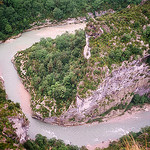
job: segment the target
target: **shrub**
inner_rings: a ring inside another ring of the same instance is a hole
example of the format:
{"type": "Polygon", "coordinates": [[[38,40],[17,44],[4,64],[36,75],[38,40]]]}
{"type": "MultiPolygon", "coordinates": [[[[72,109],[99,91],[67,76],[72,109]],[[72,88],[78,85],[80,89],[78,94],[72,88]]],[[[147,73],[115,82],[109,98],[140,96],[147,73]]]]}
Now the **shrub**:
{"type": "Polygon", "coordinates": [[[121,39],[121,43],[122,42],[126,43],[130,41],[131,37],[129,34],[125,34],[121,39]]]}

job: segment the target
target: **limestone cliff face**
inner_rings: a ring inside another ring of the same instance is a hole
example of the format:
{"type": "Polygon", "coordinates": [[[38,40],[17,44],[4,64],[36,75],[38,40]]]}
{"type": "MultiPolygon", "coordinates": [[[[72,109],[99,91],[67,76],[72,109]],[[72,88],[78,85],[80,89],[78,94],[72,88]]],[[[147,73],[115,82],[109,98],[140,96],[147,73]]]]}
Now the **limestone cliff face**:
{"type": "Polygon", "coordinates": [[[29,123],[26,119],[21,116],[18,115],[18,116],[9,117],[9,121],[14,125],[12,125],[15,130],[16,128],[15,133],[16,133],[18,138],[19,138],[20,143],[23,143],[27,141],[29,137],[28,136],[27,132],[29,127],[29,123]]]}
{"type": "Polygon", "coordinates": [[[137,93],[141,95],[145,94],[150,92],[150,81],[149,83],[150,76],[150,72],[149,67],[144,61],[145,57],[127,64],[127,63],[124,62],[121,66],[116,69],[112,71],[112,73],[106,76],[103,82],[99,85],[97,90],[93,92],[91,96],[86,98],[87,99],[81,99],[81,98],[77,96],[76,99],[76,104],[75,106],[71,106],[67,111],[58,118],[59,117],[44,118],[46,119],[42,120],[48,123],[55,123],[61,125],[75,125],[82,124],[86,122],[90,119],[94,119],[96,118],[111,108],[120,104],[130,103],[131,100],[133,96],[133,93],[137,93]]]}

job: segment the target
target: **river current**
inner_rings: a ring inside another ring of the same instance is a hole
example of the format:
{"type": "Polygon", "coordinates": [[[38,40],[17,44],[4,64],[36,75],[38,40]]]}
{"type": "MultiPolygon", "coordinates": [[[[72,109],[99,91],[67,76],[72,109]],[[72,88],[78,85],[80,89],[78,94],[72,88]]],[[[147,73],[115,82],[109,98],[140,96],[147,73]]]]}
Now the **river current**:
{"type": "Polygon", "coordinates": [[[126,118],[120,120],[107,122],[98,124],[87,125],[70,127],[62,127],[60,126],[47,124],[32,118],[31,116],[30,99],[30,95],[25,89],[19,78],[19,77],[11,61],[13,57],[18,51],[23,50],[33,45],[34,43],[39,41],[43,37],[49,37],[54,38],[59,35],[67,31],[71,33],[80,28],[85,28],[85,23],[80,24],[75,24],[59,26],[51,27],[46,27],[39,30],[30,31],[22,34],[22,36],[16,39],[9,40],[4,43],[0,44],[0,76],[2,76],[4,80],[5,89],[9,99],[13,100],[15,102],[19,102],[23,111],[29,120],[30,121],[30,125],[28,133],[31,138],[35,138],[35,135],[39,133],[50,138],[54,137],[63,140],[67,143],[76,145],[80,146],[85,145],[95,145],[103,141],[114,140],[131,131],[135,131],[135,132],[139,131],[141,127],[150,126],[150,111],[141,112],[126,118]]]}

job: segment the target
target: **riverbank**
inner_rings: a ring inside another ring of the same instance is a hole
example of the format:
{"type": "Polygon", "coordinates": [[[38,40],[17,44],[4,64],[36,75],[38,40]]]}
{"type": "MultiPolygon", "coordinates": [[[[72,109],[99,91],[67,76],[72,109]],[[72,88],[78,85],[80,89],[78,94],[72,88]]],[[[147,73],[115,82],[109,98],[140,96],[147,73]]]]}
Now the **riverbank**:
{"type": "MultiPolygon", "coordinates": [[[[88,124],[94,122],[106,122],[110,119],[117,117],[124,114],[124,112],[126,108],[122,109],[112,110],[109,112],[106,111],[106,113],[104,112],[98,115],[98,114],[93,117],[94,116],[87,117],[86,120],[80,121],[75,120],[74,121],[73,115],[71,116],[73,119],[68,119],[67,122],[63,116],[65,114],[62,114],[62,116],[58,117],[54,115],[54,116],[45,117],[45,118],[41,116],[41,114],[34,110],[33,107],[31,108],[35,111],[32,112],[32,117],[46,123],[48,123],[52,125],[57,125],[66,127],[69,126],[75,126],[84,125],[88,123],[88,124]]],[[[17,60],[16,58],[15,62],[13,57],[12,62],[17,72],[17,68],[19,69],[19,77],[21,77],[20,79],[24,85],[27,91],[31,93],[33,92],[34,93],[34,97],[36,97],[35,92],[34,92],[32,87],[31,89],[30,83],[26,82],[28,79],[29,78],[25,75],[26,73],[24,69],[23,71],[24,65],[24,64],[22,60],[19,62],[21,62],[21,66],[18,68],[18,65],[16,68],[17,62],[16,64],[17,60]]],[[[38,32],[38,35],[44,34],[44,36],[48,36],[45,28],[44,33],[38,32]],[[46,31],[46,35],[45,33],[46,31]]],[[[134,110],[131,110],[131,112],[134,111],[138,111],[139,108],[138,108],[134,110]]],[[[17,53],[15,56],[17,57],[17,55],[22,55],[21,53],[17,53]]],[[[55,27],[53,27],[54,29],[55,31],[55,27]]],[[[70,115],[69,112],[68,114],[70,115]]],[[[79,112],[78,114],[80,115],[79,112]]],[[[131,94],[130,96],[132,96],[131,94]]]]}
{"type": "MultiPolygon", "coordinates": [[[[128,119],[131,119],[136,118],[136,115],[141,113],[145,111],[149,111],[150,113],[150,104],[144,104],[142,108],[139,106],[135,106],[131,108],[132,109],[125,112],[125,113],[119,116],[109,118],[105,118],[104,123],[109,123],[107,124],[112,123],[118,123],[128,119]]],[[[93,145],[86,145],[87,149],[90,150],[95,150],[97,148],[107,148],[111,142],[116,141],[118,141],[118,139],[114,140],[109,139],[108,141],[103,141],[97,144],[93,145]]],[[[94,125],[99,124],[96,122],[94,123],[91,124],[94,125]]]]}
{"type": "Polygon", "coordinates": [[[150,104],[145,104],[141,107],[142,106],[135,106],[131,108],[132,109],[125,112],[121,115],[112,117],[108,117],[104,119],[104,122],[108,122],[108,123],[112,122],[116,122],[121,121],[125,119],[132,119],[136,114],[146,111],[150,111],[150,104]]]}
{"type": "MultiPolygon", "coordinates": [[[[120,84],[120,85],[124,84],[124,86],[128,85],[128,82],[131,80],[130,84],[135,84],[134,81],[135,80],[137,81],[141,79],[141,78],[139,75],[140,71],[144,72],[141,69],[142,65],[140,68],[137,64],[137,68],[135,68],[136,71],[138,67],[139,72],[138,70],[135,75],[139,78],[138,79],[133,77],[133,79],[131,78],[125,82],[124,83],[122,82],[124,77],[122,77],[122,73],[123,74],[126,72],[130,72],[125,76],[129,76],[131,73],[131,71],[129,70],[133,70],[132,66],[136,64],[131,64],[131,69],[128,67],[129,69],[127,70],[125,66],[123,69],[123,67],[118,70],[115,72],[113,72],[114,76],[112,75],[107,78],[106,79],[103,87],[101,86],[99,90],[99,94],[98,96],[98,92],[96,97],[93,97],[92,102],[86,104],[87,100],[85,100],[85,103],[81,105],[79,101],[79,105],[77,101],[78,108],[80,108],[76,110],[76,115],[77,117],[75,119],[74,113],[71,113],[71,116],[70,113],[72,111],[73,112],[72,110],[66,115],[70,116],[65,120],[66,117],[62,116],[63,117],[49,116],[47,114],[47,118],[42,116],[41,118],[41,115],[37,110],[39,106],[34,110],[35,114],[33,117],[38,119],[42,121],[43,122],[65,126],[69,126],[82,125],[88,123],[86,122],[101,121],[102,118],[105,122],[105,119],[107,120],[107,118],[113,118],[124,113],[124,110],[118,110],[116,111],[112,110],[110,114],[111,115],[105,115],[106,114],[105,111],[107,111],[103,107],[104,111],[102,110],[102,106],[104,106],[104,104],[101,104],[100,111],[99,111],[95,109],[95,112],[91,113],[92,109],[88,111],[91,111],[90,113],[83,113],[87,115],[84,121],[83,119],[84,119],[81,115],[82,118],[78,117],[82,114],[81,113],[80,111],[82,111],[92,106],[92,103],[97,99],[99,99],[99,97],[98,97],[101,93],[102,89],[105,89],[102,95],[104,95],[104,97],[107,93],[107,91],[110,87],[110,94],[111,93],[117,92],[116,91],[120,91],[119,97],[117,98],[116,99],[117,96],[113,98],[114,102],[119,101],[125,97],[126,97],[125,91],[127,93],[132,93],[138,86],[140,84],[138,84],[134,85],[137,87],[131,87],[131,91],[127,91],[127,88],[125,88],[121,91],[120,89],[122,88],[119,86],[118,86],[120,84]],[[111,90],[117,87],[114,84],[114,88],[111,88],[109,85],[111,84],[107,84],[110,82],[113,86],[113,83],[117,83],[118,90],[114,91],[111,90]],[[118,73],[118,78],[117,79],[116,77],[116,73],[118,73]],[[101,114],[106,116],[104,117],[106,118],[100,116],[101,114]],[[120,78],[119,83],[118,85],[118,79],[119,78],[120,78]],[[85,104],[85,107],[82,107],[82,105],[84,106],[85,104]],[[88,117],[88,116],[89,115],[91,115],[91,116],[88,117]],[[95,113],[98,112],[97,114],[95,113]]],[[[60,31],[60,28],[64,28],[64,26],[56,26],[59,28],[53,27],[53,31],[47,30],[47,27],[42,33],[40,30],[35,34],[41,37],[47,37],[49,32],[54,32],[56,37],[57,31],[60,31]]],[[[23,78],[23,82],[26,82],[28,78],[25,74],[26,72],[22,69],[24,68],[23,61],[21,61],[21,65],[19,73],[22,78],[23,78]]],[[[27,85],[31,83],[26,83],[26,88],[29,87],[27,90],[29,91],[30,88],[30,85],[27,85]]],[[[140,83],[141,87],[143,85],[145,85],[146,80],[145,82],[141,81],[140,83]]],[[[111,107],[109,108],[113,107],[114,103],[113,105],[108,104],[105,106],[111,107]]],[[[130,95],[128,94],[130,97],[128,100],[129,102],[131,99],[131,94],[130,95]]],[[[74,27],[70,26],[71,30],[74,27]]],[[[53,33],[52,36],[54,36],[53,33]]],[[[83,101],[81,100],[80,100],[81,102],[83,101]]],[[[95,107],[97,107],[96,104],[95,107]]]]}
{"type": "MultiPolygon", "coordinates": [[[[9,40],[15,39],[21,37],[22,33],[31,31],[36,30],[38,30],[42,28],[49,27],[59,26],[73,24],[85,23],[87,22],[87,18],[89,19],[90,18],[94,18],[94,16],[99,17],[106,14],[107,13],[114,13],[116,12],[112,9],[109,9],[105,11],[100,10],[102,11],[95,11],[95,14],[91,13],[92,12],[87,13],[87,17],[84,16],[85,17],[69,18],[65,20],[59,21],[61,22],[54,20],[53,22],[49,19],[45,19],[45,20],[44,24],[43,22],[32,22],[34,23],[30,24],[31,28],[23,30],[22,32],[17,35],[12,36],[5,40],[1,40],[0,43],[0,44],[5,42],[9,42],[9,40]]],[[[90,56],[90,52],[88,57],[87,55],[88,59],[90,56]]]]}
{"type": "Polygon", "coordinates": [[[61,26],[66,25],[73,24],[86,23],[86,17],[79,17],[75,18],[69,18],[66,20],[64,20],[60,22],[54,21],[55,22],[50,22],[50,20],[48,19],[45,20],[45,23],[41,23],[41,25],[36,25],[36,23],[32,23],[31,26],[31,28],[24,30],[22,31],[24,32],[20,33],[17,35],[11,37],[6,40],[0,41],[0,45],[2,43],[6,43],[10,41],[11,40],[21,37],[23,33],[35,30],[37,30],[47,27],[61,26]]]}

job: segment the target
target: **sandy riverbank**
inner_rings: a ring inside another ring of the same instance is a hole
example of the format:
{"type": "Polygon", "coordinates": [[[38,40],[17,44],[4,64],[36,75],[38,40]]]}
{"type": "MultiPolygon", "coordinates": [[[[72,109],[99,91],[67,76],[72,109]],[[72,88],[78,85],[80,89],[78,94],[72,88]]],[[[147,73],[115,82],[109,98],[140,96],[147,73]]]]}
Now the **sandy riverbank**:
{"type": "Polygon", "coordinates": [[[85,147],[89,150],[95,150],[97,148],[107,148],[109,146],[110,142],[111,141],[104,141],[100,143],[93,146],[89,145],[88,145],[85,147]]]}
{"type": "Polygon", "coordinates": [[[135,106],[130,110],[129,110],[123,114],[119,116],[115,117],[108,118],[104,119],[104,122],[108,122],[108,123],[112,122],[116,122],[121,121],[127,119],[131,119],[135,117],[135,115],[144,111],[150,111],[150,104],[145,104],[142,108],[139,106],[135,106]]]}
{"type": "MultiPolygon", "coordinates": [[[[17,35],[9,37],[7,40],[1,41],[0,40],[0,44],[3,43],[7,43],[13,41],[13,40],[22,36],[22,33],[31,31],[36,30],[38,30],[46,27],[50,27],[61,26],[73,24],[82,24],[80,23],[86,24],[86,18],[84,17],[79,17],[77,18],[69,18],[66,20],[60,21],[62,22],[56,22],[58,21],[51,22],[47,19],[45,23],[38,26],[34,24],[37,24],[35,23],[31,24],[31,28],[25,30],[17,35]]],[[[55,31],[54,33],[56,34],[55,31]]]]}
{"type": "MultiPolygon", "coordinates": [[[[150,104],[145,104],[142,108],[135,106],[137,107],[134,107],[130,110],[129,110],[122,115],[116,117],[110,118],[105,119],[105,121],[103,122],[109,123],[116,122],[120,122],[124,120],[135,118],[137,114],[142,112],[145,111],[150,111],[150,104]]],[[[110,140],[108,141],[103,141],[95,145],[89,145],[85,146],[89,149],[87,150],[93,150],[97,148],[105,148],[109,146],[109,145],[112,141],[110,140]]],[[[92,125],[99,124],[95,122],[96,123],[92,123],[92,125]]],[[[117,141],[116,139],[115,141],[117,141]]]]}

